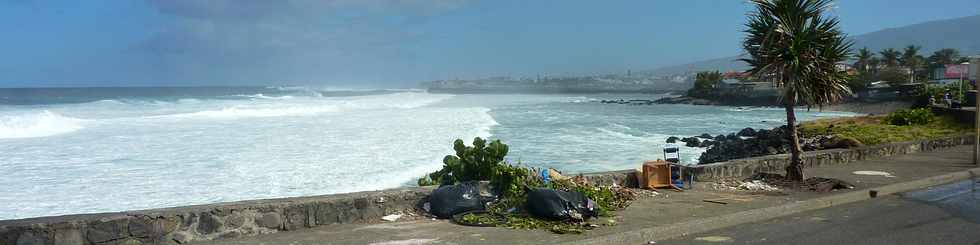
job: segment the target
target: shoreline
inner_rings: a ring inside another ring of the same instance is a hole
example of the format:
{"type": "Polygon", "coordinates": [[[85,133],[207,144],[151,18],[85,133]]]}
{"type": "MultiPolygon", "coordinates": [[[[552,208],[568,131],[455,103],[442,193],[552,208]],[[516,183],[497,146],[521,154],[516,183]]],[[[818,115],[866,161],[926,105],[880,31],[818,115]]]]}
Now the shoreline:
{"type": "MultiPolygon", "coordinates": [[[[898,100],[892,101],[868,102],[856,101],[851,101],[817,107],[797,106],[796,110],[839,111],[875,115],[887,114],[900,109],[905,109],[913,106],[917,103],[913,101],[902,101],[898,100]]],[[[735,101],[721,101],[683,96],[667,97],[655,100],[653,103],[658,104],[680,104],[701,105],[720,106],[743,107],[776,107],[781,108],[783,107],[773,102],[773,98],[767,98],[751,99],[735,101]]]]}

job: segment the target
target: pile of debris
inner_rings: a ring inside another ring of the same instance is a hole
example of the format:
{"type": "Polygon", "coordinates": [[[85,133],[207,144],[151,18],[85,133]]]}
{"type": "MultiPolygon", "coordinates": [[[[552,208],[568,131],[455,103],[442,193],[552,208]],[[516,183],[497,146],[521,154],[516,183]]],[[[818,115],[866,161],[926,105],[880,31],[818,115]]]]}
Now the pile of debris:
{"type": "Polygon", "coordinates": [[[716,182],[710,184],[710,187],[717,190],[738,191],[763,192],[777,192],[782,190],[779,187],[772,185],[760,180],[750,180],[744,181],[731,179],[729,180],[724,180],[716,182]]]}

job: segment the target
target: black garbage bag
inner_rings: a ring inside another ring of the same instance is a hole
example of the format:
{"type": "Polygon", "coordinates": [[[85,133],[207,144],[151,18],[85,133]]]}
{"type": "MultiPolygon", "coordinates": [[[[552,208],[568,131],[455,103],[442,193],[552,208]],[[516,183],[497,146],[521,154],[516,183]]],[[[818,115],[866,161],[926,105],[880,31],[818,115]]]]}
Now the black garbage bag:
{"type": "Polygon", "coordinates": [[[453,215],[465,212],[485,210],[485,198],[480,196],[479,185],[477,181],[460,183],[455,185],[447,185],[441,186],[432,192],[429,197],[430,213],[439,218],[451,218],[453,215]]]}
{"type": "Polygon", "coordinates": [[[528,192],[527,201],[527,206],[529,213],[538,218],[553,220],[584,220],[597,216],[598,210],[595,202],[580,192],[569,192],[544,188],[533,188],[528,192]]]}

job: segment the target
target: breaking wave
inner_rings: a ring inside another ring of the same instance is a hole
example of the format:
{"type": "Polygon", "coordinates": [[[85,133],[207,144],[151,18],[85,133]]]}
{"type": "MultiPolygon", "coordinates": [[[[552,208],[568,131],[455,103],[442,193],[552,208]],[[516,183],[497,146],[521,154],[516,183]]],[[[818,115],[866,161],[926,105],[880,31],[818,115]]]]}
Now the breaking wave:
{"type": "Polygon", "coordinates": [[[411,109],[425,106],[453,97],[449,95],[436,95],[421,93],[397,93],[377,96],[367,96],[353,100],[331,100],[314,98],[306,100],[291,102],[275,102],[275,100],[282,100],[288,96],[278,97],[269,97],[258,94],[253,98],[261,98],[274,101],[269,103],[243,104],[227,106],[220,109],[203,110],[194,112],[149,116],[145,118],[171,118],[194,119],[228,119],[293,116],[311,116],[329,113],[363,110],[382,109],[411,109]]]}
{"type": "Polygon", "coordinates": [[[25,138],[29,138],[44,137],[73,132],[84,128],[82,122],[86,120],[64,116],[50,111],[45,110],[40,112],[16,115],[6,115],[0,116],[0,139],[25,138]]]}

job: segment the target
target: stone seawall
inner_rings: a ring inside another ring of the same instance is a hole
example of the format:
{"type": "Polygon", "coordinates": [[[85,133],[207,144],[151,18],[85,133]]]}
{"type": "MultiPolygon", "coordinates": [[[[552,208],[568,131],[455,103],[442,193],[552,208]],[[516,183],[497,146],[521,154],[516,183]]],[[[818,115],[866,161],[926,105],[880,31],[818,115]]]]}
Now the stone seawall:
{"type": "MultiPolygon", "coordinates": [[[[847,149],[834,149],[806,152],[802,155],[804,168],[827,165],[844,164],[867,159],[872,159],[918,152],[929,152],[956,146],[974,143],[974,136],[970,134],[937,139],[903,142],[847,149]]],[[[781,154],[739,159],[695,166],[696,179],[700,181],[710,181],[728,178],[740,178],[747,177],[759,172],[774,172],[779,173],[784,172],[789,163],[789,154],[781,154]]]]}
{"type": "Polygon", "coordinates": [[[261,234],[300,229],[321,225],[373,221],[379,220],[383,215],[416,210],[435,187],[413,187],[379,191],[317,196],[246,201],[124,212],[59,216],[0,221],[0,244],[5,245],[41,244],[72,245],[103,244],[178,244],[201,240],[208,240],[261,234]]]}
{"type": "MultiPolygon", "coordinates": [[[[42,245],[139,244],[176,244],[270,233],[308,228],[322,225],[365,222],[378,222],[383,215],[418,211],[428,195],[436,187],[408,187],[387,190],[304,197],[257,200],[124,212],[59,216],[0,221],[0,245],[16,245],[37,244],[42,245]]],[[[974,142],[972,134],[941,139],[899,143],[850,149],[840,149],[808,152],[804,154],[805,167],[847,163],[867,159],[925,151],[931,151],[974,142]]],[[[698,180],[707,181],[723,178],[743,177],[760,172],[782,172],[787,163],[788,155],[777,155],[736,160],[697,166],[698,180]]],[[[588,182],[599,185],[616,185],[635,188],[639,186],[637,169],[581,174],[588,182]]]]}

